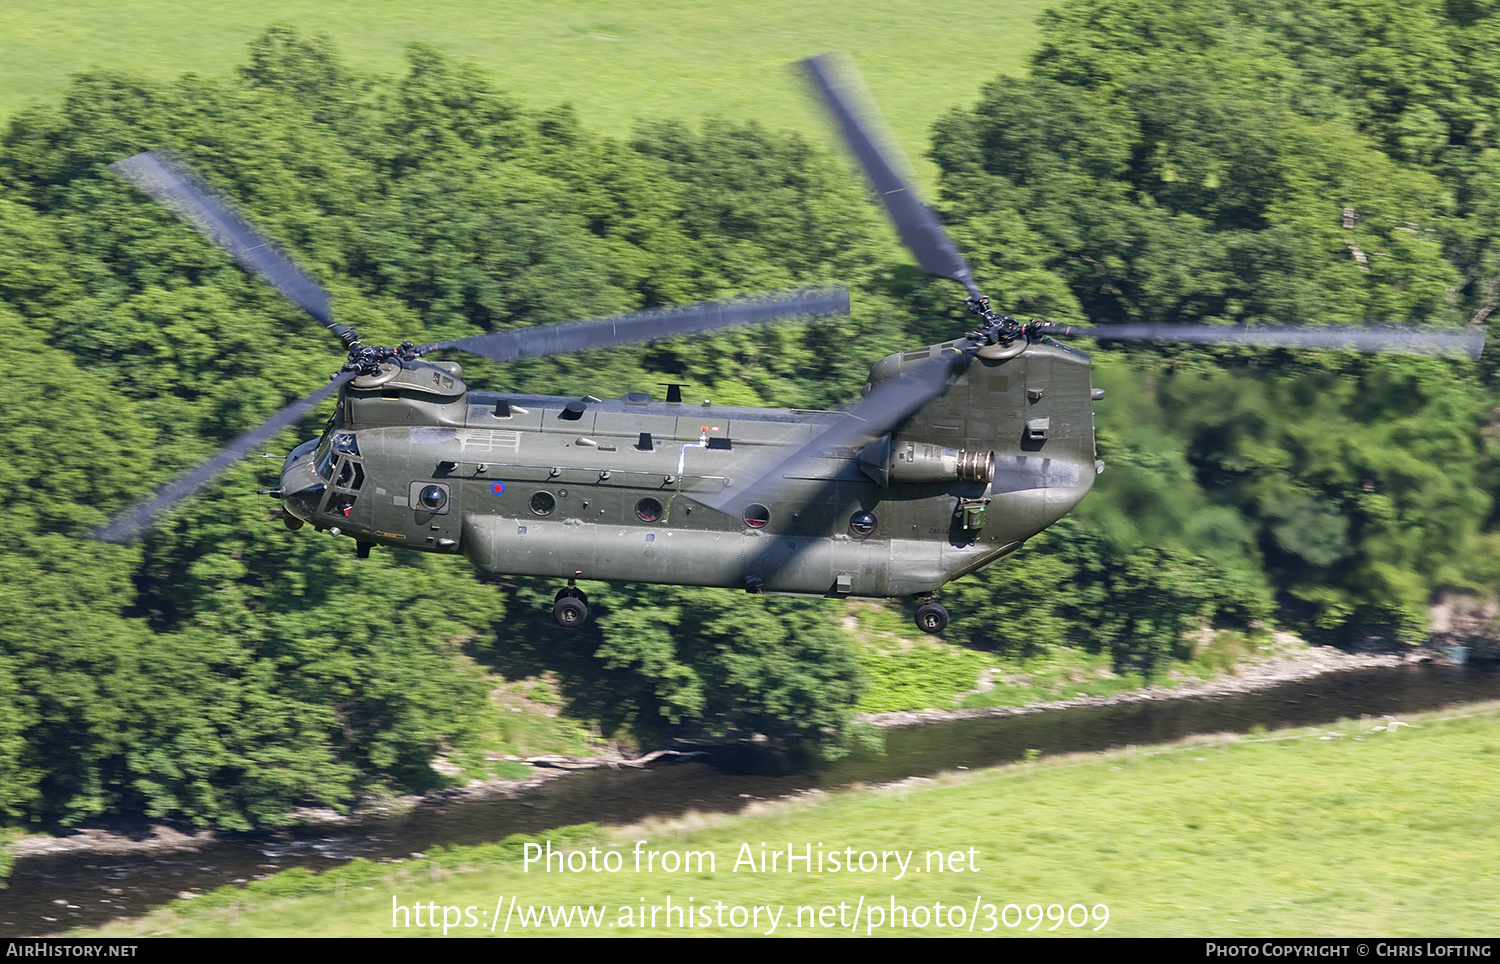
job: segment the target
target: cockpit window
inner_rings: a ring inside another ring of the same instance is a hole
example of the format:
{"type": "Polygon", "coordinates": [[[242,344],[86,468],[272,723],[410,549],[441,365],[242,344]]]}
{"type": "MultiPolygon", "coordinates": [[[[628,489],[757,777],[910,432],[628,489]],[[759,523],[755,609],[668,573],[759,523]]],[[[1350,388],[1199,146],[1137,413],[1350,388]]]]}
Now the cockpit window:
{"type": "Polygon", "coordinates": [[[337,487],[343,489],[357,490],[361,488],[364,478],[364,474],[361,463],[350,459],[344,459],[340,464],[337,487]]]}
{"type": "MultiPolygon", "coordinates": [[[[345,432],[335,432],[330,429],[324,433],[316,450],[315,470],[319,476],[327,482],[332,482],[336,465],[340,456],[359,456],[360,452],[356,435],[345,432]]],[[[355,468],[351,470],[347,464],[340,471],[339,486],[347,488],[359,488],[363,474],[361,469],[355,468]],[[351,481],[351,472],[358,473],[351,481]]]]}
{"type": "Polygon", "coordinates": [[[327,481],[332,481],[332,475],[335,456],[332,444],[333,435],[325,434],[320,442],[316,452],[315,470],[319,477],[327,481]]]}

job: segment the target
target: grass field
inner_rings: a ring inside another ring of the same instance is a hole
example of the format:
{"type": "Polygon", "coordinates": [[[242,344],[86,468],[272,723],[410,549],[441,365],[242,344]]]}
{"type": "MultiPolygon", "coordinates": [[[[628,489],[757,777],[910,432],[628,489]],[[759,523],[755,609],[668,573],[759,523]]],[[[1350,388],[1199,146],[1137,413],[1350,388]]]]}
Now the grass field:
{"type": "Polygon", "coordinates": [[[190,5],[158,0],[54,0],[0,6],[0,117],[30,103],[56,103],[73,73],[95,68],[130,72],[164,80],[187,71],[221,76],[245,61],[247,44],[273,22],[288,23],[307,35],[328,35],[348,62],[359,69],[394,74],[402,69],[404,45],[418,41],[478,64],[496,83],[536,108],[571,102],[589,127],[609,133],[627,134],[637,118],[699,118],[708,113],[806,130],[823,139],[825,127],[786,65],[832,49],[852,53],[904,149],[927,177],[923,153],[930,125],[945,109],[974,101],[981,84],[1002,72],[1019,73],[1038,38],[1033,23],[1048,0],[954,0],[936,8],[910,0],[833,0],[811,4],[774,0],[720,2],[565,0],[539,5],[503,0],[434,0],[424,2],[325,0],[316,4],[286,0],[218,0],[190,5]]]}
{"type": "Polygon", "coordinates": [[[805,801],[758,804],[738,817],[696,817],[650,826],[552,834],[555,848],[579,851],[572,871],[526,863],[521,840],[390,864],[361,863],[318,877],[296,870],[240,889],[228,888],[104,930],[109,937],[163,933],[198,936],[425,936],[465,934],[509,933],[687,935],[770,933],[785,934],[948,936],[972,933],[1098,936],[1493,936],[1500,928],[1500,840],[1492,826],[1500,799],[1500,705],[1488,705],[1459,718],[1414,717],[1394,731],[1380,721],[1248,737],[1225,736],[1127,752],[1045,760],[889,789],[851,791],[805,801]],[[828,866],[829,853],[843,860],[852,854],[912,854],[905,874],[893,857],[850,872],[828,866]],[[787,848],[825,858],[823,873],[785,865],[787,848]],[[690,852],[713,854],[714,866],[675,867],[690,852]],[[600,908],[601,924],[584,927],[575,908],[600,908]],[[574,913],[572,925],[552,922],[552,914],[574,913]],[[771,853],[782,854],[775,869],[759,865],[771,853]]]}

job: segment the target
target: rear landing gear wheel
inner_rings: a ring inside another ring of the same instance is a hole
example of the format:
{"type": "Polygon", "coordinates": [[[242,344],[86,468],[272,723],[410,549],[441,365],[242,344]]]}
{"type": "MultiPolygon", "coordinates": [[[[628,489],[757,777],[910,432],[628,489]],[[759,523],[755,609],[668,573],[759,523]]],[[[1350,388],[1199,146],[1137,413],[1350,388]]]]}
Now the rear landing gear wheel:
{"type": "Polygon", "coordinates": [[[949,621],[949,611],[941,604],[929,602],[919,607],[916,613],[915,620],[917,627],[924,632],[930,634],[939,634],[945,629],[949,621]]]}
{"type": "Polygon", "coordinates": [[[588,608],[585,601],[577,596],[563,596],[556,601],[553,614],[556,622],[563,628],[572,630],[581,627],[588,619],[588,608]]]}

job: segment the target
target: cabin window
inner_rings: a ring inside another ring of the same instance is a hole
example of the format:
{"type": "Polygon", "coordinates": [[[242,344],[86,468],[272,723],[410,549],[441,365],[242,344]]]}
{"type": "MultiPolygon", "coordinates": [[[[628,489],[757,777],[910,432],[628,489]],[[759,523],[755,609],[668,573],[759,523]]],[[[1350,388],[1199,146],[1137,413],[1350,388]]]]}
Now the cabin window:
{"type": "Polygon", "coordinates": [[[556,500],[551,493],[544,491],[538,491],[531,495],[529,502],[530,511],[534,514],[540,516],[546,516],[552,514],[556,506],[556,500]]]}
{"type": "Polygon", "coordinates": [[[850,519],[849,528],[851,533],[856,536],[862,538],[869,536],[875,529],[878,521],[875,515],[868,512],[861,511],[853,514],[850,519]]]}
{"type": "Polygon", "coordinates": [[[444,487],[439,485],[427,485],[422,488],[418,496],[419,508],[431,511],[438,511],[446,505],[448,500],[448,494],[444,487]]]}
{"type": "Polygon", "coordinates": [[[751,528],[758,529],[764,528],[768,524],[770,517],[770,511],[766,506],[759,504],[752,504],[746,507],[743,517],[745,524],[751,528]]]}
{"type": "Polygon", "coordinates": [[[658,521],[663,517],[664,509],[662,503],[654,498],[648,497],[640,500],[636,503],[635,510],[637,516],[642,522],[653,523],[658,521]]]}

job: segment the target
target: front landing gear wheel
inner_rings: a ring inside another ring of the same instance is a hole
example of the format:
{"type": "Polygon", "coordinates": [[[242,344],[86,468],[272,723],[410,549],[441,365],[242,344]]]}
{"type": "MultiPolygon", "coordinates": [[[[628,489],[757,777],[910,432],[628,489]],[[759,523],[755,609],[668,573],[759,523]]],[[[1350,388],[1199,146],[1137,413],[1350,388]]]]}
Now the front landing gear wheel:
{"type": "Polygon", "coordinates": [[[576,629],[582,626],[588,619],[588,607],[583,599],[575,596],[565,596],[557,600],[554,606],[554,619],[562,627],[566,629],[576,629]]]}
{"type": "Polygon", "coordinates": [[[939,603],[927,603],[918,608],[915,618],[916,626],[924,632],[930,634],[939,634],[945,629],[949,621],[949,611],[939,603]]]}

